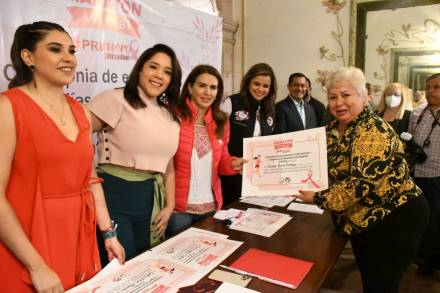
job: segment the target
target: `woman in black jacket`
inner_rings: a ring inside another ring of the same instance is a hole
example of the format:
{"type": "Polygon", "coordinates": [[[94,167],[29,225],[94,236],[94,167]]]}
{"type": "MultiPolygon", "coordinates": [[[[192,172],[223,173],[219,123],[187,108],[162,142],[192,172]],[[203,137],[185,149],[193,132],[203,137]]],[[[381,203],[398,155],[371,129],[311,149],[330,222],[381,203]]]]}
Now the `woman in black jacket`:
{"type": "MultiPolygon", "coordinates": [[[[224,99],[221,109],[229,115],[230,129],[230,138],[228,146],[229,153],[233,156],[243,157],[243,138],[269,135],[273,134],[274,128],[274,123],[276,91],[276,79],[272,68],[267,63],[258,63],[251,67],[244,76],[241,83],[240,92],[224,99]]],[[[242,176],[239,174],[232,176],[225,176],[221,177],[222,185],[222,191],[224,202],[224,206],[236,200],[241,196],[242,176]]]]}

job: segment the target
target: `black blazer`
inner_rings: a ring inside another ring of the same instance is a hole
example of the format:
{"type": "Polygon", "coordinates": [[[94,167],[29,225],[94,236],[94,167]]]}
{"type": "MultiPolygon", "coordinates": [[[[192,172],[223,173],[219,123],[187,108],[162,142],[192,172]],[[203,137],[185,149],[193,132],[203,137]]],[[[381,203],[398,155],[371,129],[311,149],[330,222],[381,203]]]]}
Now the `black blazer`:
{"type": "Polygon", "coordinates": [[[313,107],[309,103],[304,103],[304,107],[306,119],[306,125],[304,126],[300,115],[290,95],[283,100],[275,104],[275,132],[276,134],[296,131],[318,127],[315,111],[313,107]]]}

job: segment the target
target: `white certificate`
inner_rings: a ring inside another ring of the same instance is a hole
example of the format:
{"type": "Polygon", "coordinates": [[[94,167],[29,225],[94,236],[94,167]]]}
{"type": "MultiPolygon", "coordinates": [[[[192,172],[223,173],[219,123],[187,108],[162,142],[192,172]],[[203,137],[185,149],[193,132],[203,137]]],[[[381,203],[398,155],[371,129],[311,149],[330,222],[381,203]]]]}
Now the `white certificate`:
{"type": "Polygon", "coordinates": [[[172,292],[181,283],[186,279],[196,274],[196,270],[166,259],[152,258],[141,261],[130,261],[116,271],[100,275],[104,277],[97,280],[93,278],[86,283],[72,289],[68,292],[81,293],[127,293],[148,292],[155,293],[172,292]]]}
{"type": "Polygon", "coordinates": [[[150,250],[128,261],[122,266],[115,259],[93,278],[68,291],[74,293],[136,293],[140,292],[157,293],[172,293],[177,291],[180,287],[192,285],[217,266],[240,246],[243,242],[226,239],[227,235],[212,232],[194,228],[187,230],[164,242],[150,250]]]}
{"type": "Polygon", "coordinates": [[[270,237],[288,222],[292,219],[289,215],[260,209],[248,208],[244,214],[236,221],[230,225],[230,229],[246,232],[267,237],[270,237]]]}
{"type": "Polygon", "coordinates": [[[243,172],[242,197],[249,196],[264,196],[287,195],[298,194],[298,190],[320,191],[328,188],[327,151],[325,127],[318,128],[276,135],[259,137],[245,138],[243,142],[243,157],[250,162],[244,165],[243,172]]]}

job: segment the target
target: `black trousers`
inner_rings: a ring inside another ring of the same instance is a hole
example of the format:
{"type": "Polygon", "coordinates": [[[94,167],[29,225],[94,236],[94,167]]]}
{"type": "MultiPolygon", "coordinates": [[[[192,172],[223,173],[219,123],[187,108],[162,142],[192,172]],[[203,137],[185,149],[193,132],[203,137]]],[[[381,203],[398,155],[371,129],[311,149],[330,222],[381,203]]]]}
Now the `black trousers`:
{"type": "Polygon", "coordinates": [[[416,183],[422,190],[424,195],[428,201],[430,209],[430,217],[428,226],[423,236],[418,255],[422,258],[424,267],[431,269],[440,269],[440,177],[428,178],[423,178],[419,177],[415,179],[416,183]]]}
{"type": "MultiPolygon", "coordinates": [[[[150,248],[150,230],[151,218],[154,201],[154,184],[152,179],[148,179],[144,181],[127,181],[111,175],[103,173],[98,173],[98,176],[104,179],[103,186],[106,202],[111,219],[115,221],[118,225],[117,229],[118,239],[125,250],[126,258],[129,259],[141,253],[150,248]]],[[[98,235],[98,245],[102,267],[108,264],[108,258],[101,235],[98,235]]]]}
{"type": "Polygon", "coordinates": [[[401,279],[417,252],[423,233],[426,228],[428,221],[429,208],[426,200],[422,195],[411,200],[393,211],[388,215],[379,223],[371,229],[359,234],[350,236],[352,247],[361,275],[364,293],[398,293],[401,279]]]}
{"type": "Polygon", "coordinates": [[[225,206],[232,203],[236,201],[241,197],[242,181],[242,175],[238,174],[230,176],[221,176],[222,198],[223,196],[223,206],[225,206]]]}

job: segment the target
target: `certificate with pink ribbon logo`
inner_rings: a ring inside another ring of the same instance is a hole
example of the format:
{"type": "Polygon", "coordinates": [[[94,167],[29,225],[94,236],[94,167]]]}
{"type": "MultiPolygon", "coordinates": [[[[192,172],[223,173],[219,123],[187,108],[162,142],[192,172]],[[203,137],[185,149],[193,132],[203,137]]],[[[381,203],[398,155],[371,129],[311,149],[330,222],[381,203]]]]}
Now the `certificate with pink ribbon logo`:
{"type": "Polygon", "coordinates": [[[328,188],[327,151],[325,127],[318,128],[269,136],[245,138],[243,145],[243,156],[249,163],[245,164],[243,170],[242,197],[251,196],[290,195],[298,194],[298,190],[305,190],[318,191],[328,188]]]}

